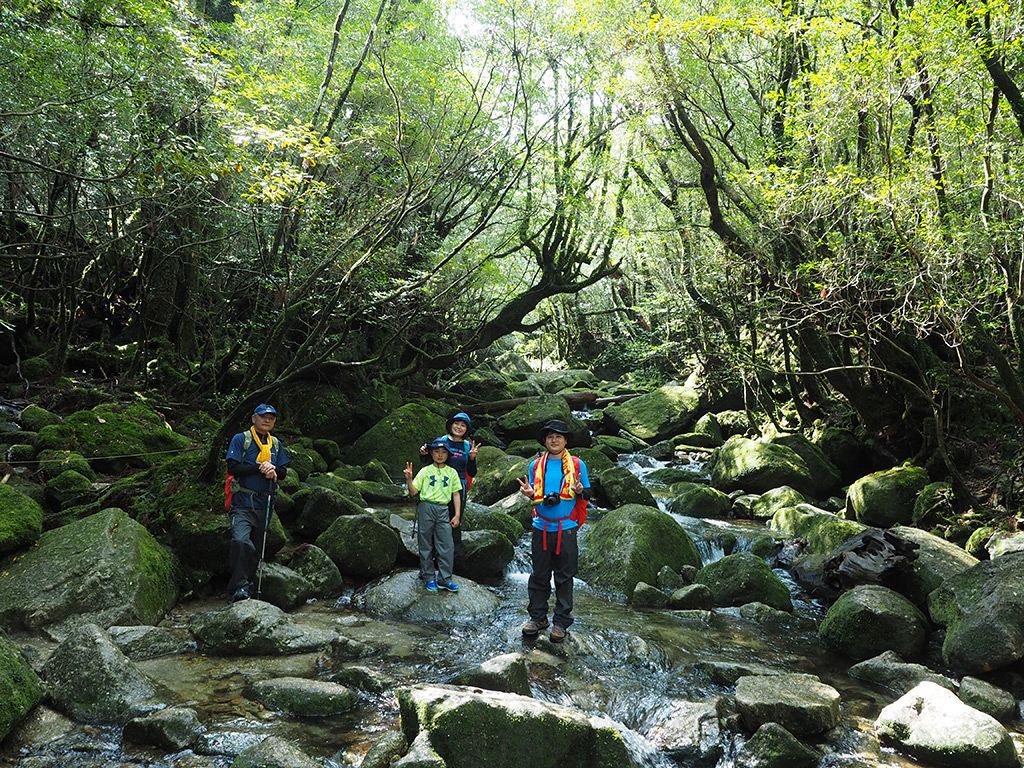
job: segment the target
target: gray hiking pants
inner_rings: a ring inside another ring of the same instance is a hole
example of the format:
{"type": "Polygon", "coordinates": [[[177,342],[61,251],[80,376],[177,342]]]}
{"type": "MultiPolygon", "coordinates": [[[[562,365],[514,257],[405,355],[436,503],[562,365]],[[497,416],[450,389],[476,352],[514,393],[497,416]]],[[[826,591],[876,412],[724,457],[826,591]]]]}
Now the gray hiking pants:
{"type": "Polygon", "coordinates": [[[417,513],[419,563],[425,580],[446,584],[451,581],[454,556],[453,530],[450,522],[448,505],[420,500],[417,513]],[[434,553],[436,553],[437,567],[435,572],[434,553]]]}

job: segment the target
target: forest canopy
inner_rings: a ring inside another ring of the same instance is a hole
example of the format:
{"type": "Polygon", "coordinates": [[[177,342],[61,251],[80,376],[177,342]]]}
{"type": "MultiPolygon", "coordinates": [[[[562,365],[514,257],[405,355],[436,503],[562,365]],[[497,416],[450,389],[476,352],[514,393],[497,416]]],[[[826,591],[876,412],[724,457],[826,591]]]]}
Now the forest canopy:
{"type": "MultiPolygon", "coordinates": [[[[799,426],[840,417],[892,442],[905,457],[937,456],[964,497],[979,493],[961,476],[962,456],[989,456],[1012,465],[1024,420],[1024,343],[1021,314],[1024,108],[1020,27],[1015,6],[1005,3],[742,2],[561,3],[484,0],[471,6],[424,0],[163,3],[150,0],[20,0],[0,6],[0,161],[4,178],[0,224],[0,306],[8,381],[26,381],[39,371],[79,373],[153,389],[231,418],[242,405],[302,377],[409,383],[447,377],[509,348],[653,385],[695,371],[770,414],[792,408],[799,426]]],[[[1012,472],[995,498],[1006,505],[1019,490],[1012,472]]]]}

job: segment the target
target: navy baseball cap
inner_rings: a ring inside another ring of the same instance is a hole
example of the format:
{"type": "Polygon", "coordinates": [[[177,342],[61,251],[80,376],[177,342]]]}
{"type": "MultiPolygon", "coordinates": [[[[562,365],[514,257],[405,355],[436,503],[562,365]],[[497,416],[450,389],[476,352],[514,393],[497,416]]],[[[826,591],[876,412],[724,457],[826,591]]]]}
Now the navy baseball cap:
{"type": "Polygon", "coordinates": [[[257,406],[256,407],[253,412],[254,414],[259,415],[272,414],[276,416],[277,412],[273,406],[264,403],[257,406]]]}

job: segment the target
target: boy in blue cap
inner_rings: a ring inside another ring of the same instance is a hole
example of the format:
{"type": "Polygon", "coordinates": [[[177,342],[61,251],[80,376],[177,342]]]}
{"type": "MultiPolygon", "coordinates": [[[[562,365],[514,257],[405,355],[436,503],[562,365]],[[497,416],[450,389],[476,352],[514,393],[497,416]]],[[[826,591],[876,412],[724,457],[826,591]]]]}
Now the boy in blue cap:
{"type": "Polygon", "coordinates": [[[453,529],[458,527],[461,516],[461,483],[457,472],[447,464],[449,450],[443,438],[437,438],[428,445],[432,463],[420,469],[414,479],[412,462],[408,462],[404,472],[410,497],[421,496],[417,511],[418,543],[421,571],[427,580],[426,589],[435,593],[439,588],[454,592],[460,587],[451,580],[454,557],[453,529]],[[450,502],[454,503],[454,516],[450,520],[448,507],[450,502]],[[435,554],[437,562],[436,571],[434,561],[435,554]]]}
{"type": "MultiPolygon", "coordinates": [[[[464,509],[468,500],[468,491],[473,479],[477,473],[476,461],[478,445],[467,437],[474,431],[469,414],[459,411],[448,419],[446,426],[447,434],[435,439],[444,441],[449,453],[447,464],[457,472],[461,483],[461,508],[464,509]]],[[[457,554],[461,545],[461,526],[454,526],[452,530],[454,545],[454,550],[457,554]]],[[[420,448],[421,462],[429,462],[428,447],[426,443],[420,448]]],[[[454,504],[449,504],[449,518],[453,520],[455,513],[454,504]]]]}
{"type": "Polygon", "coordinates": [[[278,482],[285,477],[289,459],[279,440],[270,434],[276,423],[277,410],[269,404],[259,404],[252,412],[250,430],[236,434],[230,442],[226,456],[227,472],[232,477],[230,510],[232,536],[229,546],[229,563],[230,577],[227,594],[230,602],[248,599],[255,591],[254,581],[261,556],[256,544],[265,541],[266,529],[273,507],[278,482]]]}

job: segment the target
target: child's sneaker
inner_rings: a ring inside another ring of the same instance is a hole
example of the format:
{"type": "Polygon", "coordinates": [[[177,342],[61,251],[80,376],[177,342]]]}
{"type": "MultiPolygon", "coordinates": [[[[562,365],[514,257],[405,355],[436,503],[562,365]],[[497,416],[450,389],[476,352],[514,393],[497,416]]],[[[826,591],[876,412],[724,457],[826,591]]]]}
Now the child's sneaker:
{"type": "Polygon", "coordinates": [[[446,584],[437,585],[441,588],[451,592],[457,592],[459,589],[459,585],[451,581],[446,584]]]}
{"type": "Polygon", "coordinates": [[[428,592],[438,592],[438,586],[436,581],[431,580],[426,583],[426,588],[428,592]]]}

